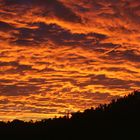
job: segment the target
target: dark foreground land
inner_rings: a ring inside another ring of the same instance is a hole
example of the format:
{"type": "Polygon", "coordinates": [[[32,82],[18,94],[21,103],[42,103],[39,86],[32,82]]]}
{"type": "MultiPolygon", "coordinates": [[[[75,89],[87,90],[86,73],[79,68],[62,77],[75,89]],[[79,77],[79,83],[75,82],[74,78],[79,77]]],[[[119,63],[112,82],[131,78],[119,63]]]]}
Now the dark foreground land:
{"type": "Polygon", "coordinates": [[[36,139],[41,140],[63,140],[61,139],[70,140],[78,140],[82,139],[89,140],[97,140],[102,139],[104,140],[109,139],[113,140],[116,139],[120,140],[122,139],[127,140],[125,139],[139,140],[140,138],[140,91],[136,91],[131,94],[127,96],[114,100],[109,104],[100,105],[100,106],[94,109],[93,108],[85,110],[83,113],[77,112],[78,113],[73,113],[71,119],[66,116],[62,118],[46,119],[40,121],[34,122],[26,122],[18,120],[14,120],[11,122],[6,123],[4,122],[0,122],[0,136],[2,140],[10,139],[8,140],[17,139],[32,140],[36,139]]]}

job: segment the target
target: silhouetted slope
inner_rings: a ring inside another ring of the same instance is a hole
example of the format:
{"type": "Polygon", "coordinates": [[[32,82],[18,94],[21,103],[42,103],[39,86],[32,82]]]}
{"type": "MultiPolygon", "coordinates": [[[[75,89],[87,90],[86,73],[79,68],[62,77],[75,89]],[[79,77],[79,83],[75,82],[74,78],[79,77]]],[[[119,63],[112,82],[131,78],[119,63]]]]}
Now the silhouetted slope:
{"type": "Polygon", "coordinates": [[[101,139],[116,139],[114,138],[123,139],[121,138],[126,139],[128,136],[134,139],[134,137],[138,137],[139,140],[140,138],[139,134],[140,124],[140,92],[136,91],[131,94],[127,96],[114,100],[109,104],[100,105],[100,106],[94,109],[93,108],[85,110],[83,113],[77,112],[72,114],[72,116],[70,119],[66,116],[61,118],[47,119],[35,122],[36,123],[30,122],[25,122],[18,120],[14,120],[11,122],[6,123],[4,122],[0,122],[0,132],[1,136],[9,136],[14,139],[16,138],[37,139],[35,138],[42,139],[69,139],[84,139],[82,138],[89,139],[101,139]]]}

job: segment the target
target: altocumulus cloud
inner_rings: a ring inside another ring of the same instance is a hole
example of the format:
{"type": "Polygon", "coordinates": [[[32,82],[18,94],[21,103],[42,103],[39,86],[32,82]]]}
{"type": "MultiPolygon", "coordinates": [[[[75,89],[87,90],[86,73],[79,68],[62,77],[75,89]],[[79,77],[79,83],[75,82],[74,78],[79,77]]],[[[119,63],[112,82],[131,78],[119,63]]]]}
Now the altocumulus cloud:
{"type": "Polygon", "coordinates": [[[33,118],[38,119],[46,117],[53,117],[56,115],[62,115],[68,110],[72,111],[83,110],[92,106],[96,106],[102,103],[106,103],[113,99],[123,95],[135,89],[138,89],[140,84],[140,40],[139,42],[140,34],[140,1],[138,0],[87,0],[70,0],[72,1],[61,0],[0,0],[0,107],[1,119],[14,118],[30,119],[33,118]]]}

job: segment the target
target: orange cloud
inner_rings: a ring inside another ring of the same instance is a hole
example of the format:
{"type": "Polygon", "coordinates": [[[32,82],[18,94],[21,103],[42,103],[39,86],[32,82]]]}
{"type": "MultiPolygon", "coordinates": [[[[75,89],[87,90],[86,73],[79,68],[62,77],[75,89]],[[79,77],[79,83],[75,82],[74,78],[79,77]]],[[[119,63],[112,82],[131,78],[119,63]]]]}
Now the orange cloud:
{"type": "Polygon", "coordinates": [[[135,89],[138,89],[140,85],[140,30],[139,32],[140,24],[140,9],[139,11],[140,2],[137,0],[127,1],[129,0],[117,0],[119,1],[109,0],[105,1],[89,0],[88,2],[85,0],[72,0],[68,1],[64,0],[46,0],[42,1],[38,0],[16,0],[12,1],[8,0],[0,0],[0,120],[10,120],[15,118],[28,120],[33,119],[41,119],[47,117],[62,116],[68,111],[81,111],[92,106],[96,106],[102,103],[107,103],[112,99],[126,94],[135,89]]]}

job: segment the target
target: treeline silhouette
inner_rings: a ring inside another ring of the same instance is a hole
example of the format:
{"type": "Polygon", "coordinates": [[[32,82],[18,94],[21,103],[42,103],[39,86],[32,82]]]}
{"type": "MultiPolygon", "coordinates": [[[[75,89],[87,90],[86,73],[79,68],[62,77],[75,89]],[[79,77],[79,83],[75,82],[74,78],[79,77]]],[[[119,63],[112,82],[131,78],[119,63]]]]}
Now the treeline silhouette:
{"type": "Polygon", "coordinates": [[[131,138],[132,139],[136,139],[134,138],[140,139],[140,93],[139,91],[135,91],[127,96],[121,97],[122,98],[112,100],[111,103],[107,104],[100,105],[96,108],[87,109],[83,112],[78,112],[72,113],[70,119],[67,115],[63,117],[50,119],[44,119],[40,121],[33,122],[33,121],[26,122],[19,120],[14,120],[10,122],[0,122],[0,138],[2,137],[12,139],[44,139],[48,140],[59,139],[66,139],[64,140],[71,139],[98,139],[111,139],[113,140],[117,138],[118,139],[127,139],[127,137],[131,138]]]}

